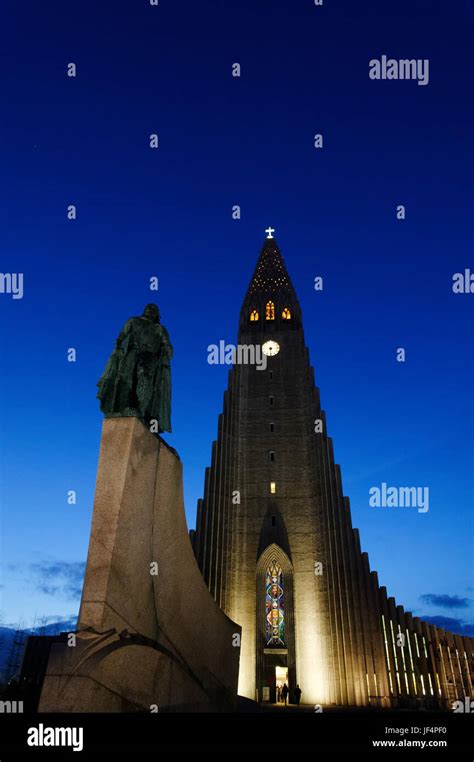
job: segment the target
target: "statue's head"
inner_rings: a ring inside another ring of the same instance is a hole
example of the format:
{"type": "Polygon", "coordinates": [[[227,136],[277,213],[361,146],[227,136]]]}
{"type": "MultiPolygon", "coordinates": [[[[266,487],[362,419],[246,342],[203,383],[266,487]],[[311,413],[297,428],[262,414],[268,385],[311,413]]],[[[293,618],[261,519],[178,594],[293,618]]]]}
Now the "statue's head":
{"type": "Polygon", "coordinates": [[[142,317],[154,323],[160,323],[160,313],[158,308],[156,304],[150,302],[145,308],[142,317]]]}

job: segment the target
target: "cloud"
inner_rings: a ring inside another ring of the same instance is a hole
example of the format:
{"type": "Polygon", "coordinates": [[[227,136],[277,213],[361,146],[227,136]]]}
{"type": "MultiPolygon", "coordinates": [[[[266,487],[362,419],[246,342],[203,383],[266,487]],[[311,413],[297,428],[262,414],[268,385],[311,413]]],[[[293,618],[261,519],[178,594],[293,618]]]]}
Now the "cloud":
{"type": "Polygon", "coordinates": [[[60,589],[58,586],[47,585],[45,584],[39,583],[36,585],[36,589],[43,594],[53,596],[57,594],[60,589]]]}
{"type": "Polygon", "coordinates": [[[76,600],[80,598],[82,590],[82,586],[85,570],[85,562],[57,561],[53,562],[43,561],[31,565],[31,570],[35,578],[35,585],[37,590],[42,593],[49,596],[59,596],[71,600],[76,600]]]}
{"type": "Polygon", "coordinates": [[[77,626],[77,616],[70,615],[69,617],[49,616],[40,617],[39,621],[40,623],[29,629],[28,632],[40,635],[54,635],[66,631],[66,632],[75,630],[77,626]]]}
{"type": "Polygon", "coordinates": [[[470,599],[460,597],[456,595],[438,594],[429,593],[421,595],[420,598],[424,603],[434,606],[451,609],[458,608],[468,608],[471,602],[470,599]]]}
{"type": "Polygon", "coordinates": [[[57,624],[68,623],[77,619],[77,614],[69,614],[67,615],[52,615],[44,616],[40,617],[41,624],[48,624],[55,623],[57,624]]]}
{"type": "Polygon", "coordinates": [[[422,616],[423,620],[438,627],[466,637],[474,637],[474,623],[464,623],[462,620],[443,616],[422,616]]]}

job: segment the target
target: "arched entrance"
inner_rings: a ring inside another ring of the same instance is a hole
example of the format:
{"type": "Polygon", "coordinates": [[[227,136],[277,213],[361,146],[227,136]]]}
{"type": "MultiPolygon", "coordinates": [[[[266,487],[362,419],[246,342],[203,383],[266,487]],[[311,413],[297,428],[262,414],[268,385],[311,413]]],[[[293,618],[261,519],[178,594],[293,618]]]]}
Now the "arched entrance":
{"type": "Polygon", "coordinates": [[[296,682],[293,586],[293,569],[289,556],[274,542],[262,552],[257,563],[256,588],[256,640],[256,683],[258,700],[274,703],[278,700],[278,689],[286,683],[290,692],[289,699],[291,701],[296,682]]]}

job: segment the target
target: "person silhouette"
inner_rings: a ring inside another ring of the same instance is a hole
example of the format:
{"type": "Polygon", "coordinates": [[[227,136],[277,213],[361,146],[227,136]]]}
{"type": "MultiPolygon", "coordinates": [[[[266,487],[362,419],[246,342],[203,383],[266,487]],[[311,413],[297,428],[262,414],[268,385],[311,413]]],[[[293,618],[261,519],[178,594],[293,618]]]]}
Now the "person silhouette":
{"type": "Polygon", "coordinates": [[[298,684],[297,683],[295,690],[294,689],[295,701],[296,705],[299,706],[302,692],[298,684]]]}
{"type": "Polygon", "coordinates": [[[283,686],[281,693],[285,706],[287,705],[287,701],[289,690],[287,685],[286,682],[283,686]]]}

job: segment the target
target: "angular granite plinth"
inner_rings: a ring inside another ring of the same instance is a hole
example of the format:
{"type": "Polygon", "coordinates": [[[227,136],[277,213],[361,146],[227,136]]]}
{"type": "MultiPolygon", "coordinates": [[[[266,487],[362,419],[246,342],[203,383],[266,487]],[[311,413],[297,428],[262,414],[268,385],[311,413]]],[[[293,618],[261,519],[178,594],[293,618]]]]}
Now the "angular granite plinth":
{"type": "Polygon", "coordinates": [[[149,711],[152,706],[161,711],[232,711],[236,705],[240,648],[235,646],[240,630],[221,610],[210,595],[196,563],[188,535],[184,512],[181,463],[175,452],[152,434],[136,418],[113,418],[104,420],[88,557],[75,646],[69,646],[65,639],[52,647],[39,707],[42,712],[149,711]]]}

